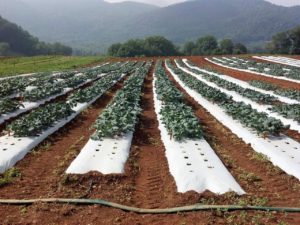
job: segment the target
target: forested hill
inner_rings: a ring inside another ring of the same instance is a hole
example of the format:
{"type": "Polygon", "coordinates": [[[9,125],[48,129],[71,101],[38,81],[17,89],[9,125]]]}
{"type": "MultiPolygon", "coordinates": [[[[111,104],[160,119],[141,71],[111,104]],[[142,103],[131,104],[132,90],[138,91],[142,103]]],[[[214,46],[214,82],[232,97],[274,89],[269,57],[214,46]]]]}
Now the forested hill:
{"type": "Polygon", "coordinates": [[[83,48],[102,52],[113,43],[125,41],[132,38],[143,38],[147,36],[158,35],[163,36],[177,44],[181,44],[187,41],[196,39],[201,36],[212,35],[220,39],[229,38],[236,42],[241,42],[249,46],[264,45],[276,33],[290,29],[300,24],[300,6],[285,7],[272,4],[263,0],[192,0],[162,8],[139,3],[127,2],[113,4],[100,0],[53,0],[49,1],[35,0],[0,0],[0,14],[11,21],[15,22],[43,40],[52,42],[59,41],[76,48],[83,48]]]}
{"type": "Polygon", "coordinates": [[[28,32],[24,30],[19,26],[15,24],[8,21],[0,16],[0,55],[24,55],[28,56],[39,55],[68,55],[72,54],[72,48],[58,43],[51,44],[39,41],[39,39],[33,36],[28,32]]]}

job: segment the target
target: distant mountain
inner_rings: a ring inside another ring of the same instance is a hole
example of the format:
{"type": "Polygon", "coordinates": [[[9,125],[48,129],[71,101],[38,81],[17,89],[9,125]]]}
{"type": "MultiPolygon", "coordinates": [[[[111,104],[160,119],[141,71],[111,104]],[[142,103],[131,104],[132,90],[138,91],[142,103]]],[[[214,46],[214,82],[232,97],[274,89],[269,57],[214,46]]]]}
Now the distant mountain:
{"type": "Polygon", "coordinates": [[[24,55],[31,56],[36,55],[55,54],[68,55],[72,54],[72,49],[59,43],[51,44],[43,42],[40,42],[38,38],[36,38],[26,31],[19,26],[4,19],[0,15],[0,55],[24,55]]]}
{"type": "Polygon", "coordinates": [[[154,6],[140,3],[128,2],[114,4],[108,3],[102,0],[53,0],[49,1],[33,0],[28,1],[16,0],[0,0],[0,15],[20,25],[41,39],[46,41],[53,42],[58,41],[79,48],[95,49],[95,45],[103,50],[113,42],[126,39],[133,31],[126,30],[126,26],[135,20],[136,16],[158,8],[154,6]]]}
{"type": "Polygon", "coordinates": [[[49,1],[33,0],[0,0],[0,14],[22,26],[45,41],[59,41],[77,48],[82,48],[94,51],[105,50],[111,43],[122,42],[130,38],[141,38],[151,35],[162,35],[178,44],[209,34],[214,35],[218,38],[231,38],[235,41],[239,41],[251,46],[264,43],[272,37],[275,33],[289,29],[300,24],[300,6],[290,7],[278,6],[262,0],[200,0],[188,1],[162,8],[136,2],[110,3],[100,0],[53,0],[49,1]]]}

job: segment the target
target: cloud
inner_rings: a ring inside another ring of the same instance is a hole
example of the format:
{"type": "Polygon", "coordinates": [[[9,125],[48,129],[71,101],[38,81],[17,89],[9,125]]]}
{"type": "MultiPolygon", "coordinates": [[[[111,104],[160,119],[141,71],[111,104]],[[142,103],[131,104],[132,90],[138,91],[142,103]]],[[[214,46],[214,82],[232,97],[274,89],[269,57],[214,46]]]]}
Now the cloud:
{"type": "MultiPolygon", "coordinates": [[[[162,7],[186,1],[188,0],[105,0],[105,1],[113,3],[121,2],[126,1],[132,1],[144,3],[160,6],[162,7]]],[[[278,5],[289,6],[300,5],[300,0],[265,0],[278,5]]]]}
{"type": "MultiPolygon", "coordinates": [[[[183,2],[187,0],[130,0],[132,1],[145,3],[154,5],[161,6],[161,7],[171,5],[177,3],[183,2]]],[[[105,0],[105,1],[113,3],[126,1],[124,0],[105,0]]]]}
{"type": "Polygon", "coordinates": [[[289,6],[300,5],[300,0],[268,0],[268,1],[278,5],[289,6]]]}

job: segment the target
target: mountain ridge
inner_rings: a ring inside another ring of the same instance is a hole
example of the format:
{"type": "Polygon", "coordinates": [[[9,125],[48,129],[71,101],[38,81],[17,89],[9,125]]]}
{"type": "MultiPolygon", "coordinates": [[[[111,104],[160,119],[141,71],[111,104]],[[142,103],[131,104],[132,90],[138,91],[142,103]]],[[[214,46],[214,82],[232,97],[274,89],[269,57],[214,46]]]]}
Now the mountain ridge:
{"type": "Polygon", "coordinates": [[[20,25],[33,34],[43,40],[53,42],[58,41],[76,48],[83,48],[89,50],[99,49],[103,53],[111,43],[123,42],[131,38],[141,38],[152,35],[162,35],[178,44],[206,35],[213,35],[219,38],[230,38],[238,42],[242,42],[250,46],[262,45],[272,37],[275,33],[290,29],[300,23],[300,6],[288,7],[278,6],[262,0],[200,0],[188,1],[168,6],[163,8],[135,2],[109,3],[102,0],[76,0],[54,1],[47,3],[42,3],[43,7],[22,2],[21,0],[0,0],[0,15],[20,25]],[[26,4],[18,7],[23,9],[14,9],[14,4],[26,4]]]}

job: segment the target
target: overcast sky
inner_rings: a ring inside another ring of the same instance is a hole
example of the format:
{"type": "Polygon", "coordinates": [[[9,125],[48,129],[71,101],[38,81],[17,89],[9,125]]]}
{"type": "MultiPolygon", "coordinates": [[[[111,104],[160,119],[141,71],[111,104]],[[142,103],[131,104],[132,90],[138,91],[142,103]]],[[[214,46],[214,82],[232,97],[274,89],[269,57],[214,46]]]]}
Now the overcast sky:
{"type": "MultiPolygon", "coordinates": [[[[160,6],[165,6],[170,5],[172,4],[182,2],[187,0],[132,0],[130,1],[142,2],[150,4],[154,4],[160,6]]],[[[300,5],[300,0],[266,0],[268,1],[277,4],[286,6],[299,5],[300,5]]],[[[121,2],[126,0],[105,0],[108,2],[121,2]]],[[[252,0],[248,0],[250,1],[252,0]]]]}

